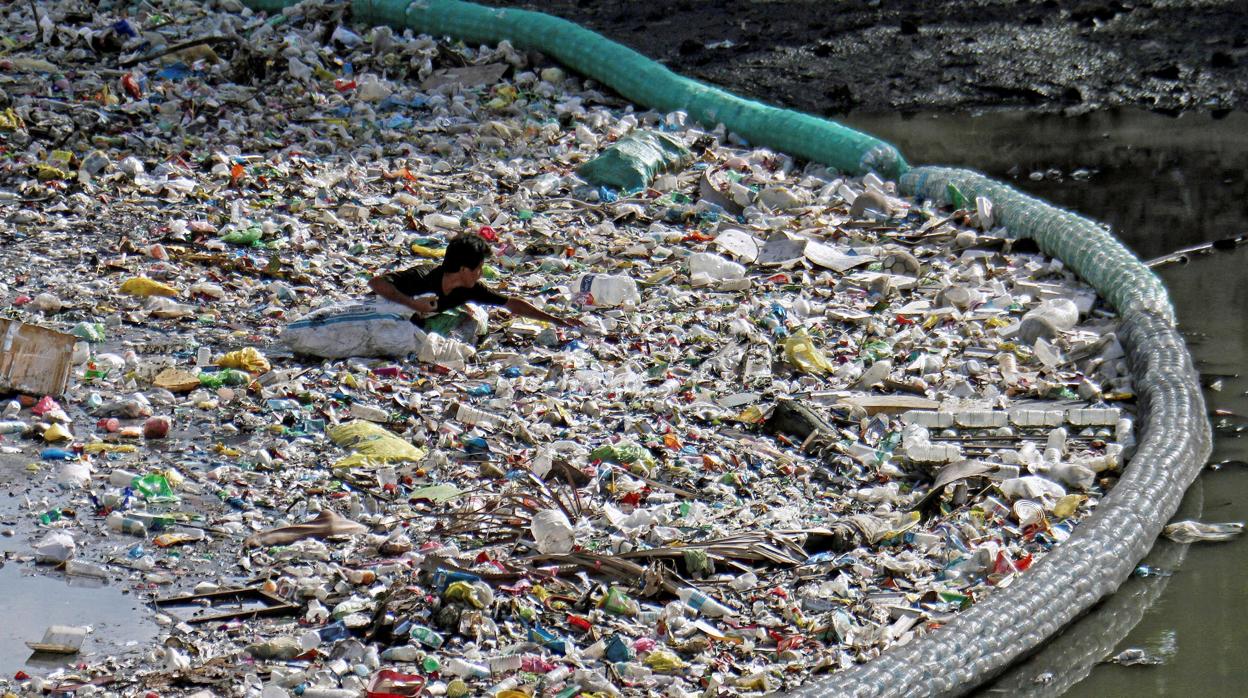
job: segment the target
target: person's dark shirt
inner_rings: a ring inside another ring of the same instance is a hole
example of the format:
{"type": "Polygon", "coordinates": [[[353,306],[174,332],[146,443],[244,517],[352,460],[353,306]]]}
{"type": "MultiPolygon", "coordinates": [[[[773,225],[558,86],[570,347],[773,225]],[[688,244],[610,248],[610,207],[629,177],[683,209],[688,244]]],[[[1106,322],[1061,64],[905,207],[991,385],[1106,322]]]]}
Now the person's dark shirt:
{"type": "MultiPolygon", "coordinates": [[[[468,302],[490,306],[500,306],[506,304],[508,298],[490,289],[479,281],[471,287],[454,289],[448,294],[441,291],[444,271],[440,265],[425,264],[386,274],[380,277],[389,282],[400,292],[413,298],[432,293],[437,297],[436,312],[450,311],[468,302]]],[[[419,324],[419,317],[412,320],[419,324]]]]}

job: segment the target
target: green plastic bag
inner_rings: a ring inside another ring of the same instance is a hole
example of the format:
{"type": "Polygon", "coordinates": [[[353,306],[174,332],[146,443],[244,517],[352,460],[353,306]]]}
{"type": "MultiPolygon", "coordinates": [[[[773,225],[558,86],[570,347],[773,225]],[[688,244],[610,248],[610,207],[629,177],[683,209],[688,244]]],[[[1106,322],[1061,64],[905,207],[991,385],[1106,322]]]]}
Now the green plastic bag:
{"type": "Polygon", "coordinates": [[[464,320],[466,315],[461,309],[457,308],[452,310],[443,312],[428,318],[423,321],[423,330],[441,335],[445,337],[450,337],[452,333],[464,320]]]}
{"type": "Polygon", "coordinates": [[[660,173],[683,167],[691,162],[693,156],[683,145],[666,135],[650,131],[635,131],[617,142],[591,161],[578,168],[578,174],[587,181],[597,185],[610,187],[626,192],[642,190],[660,173]]]}
{"type": "Polygon", "coordinates": [[[634,442],[628,441],[622,441],[615,444],[606,444],[593,450],[590,455],[591,459],[622,464],[635,467],[646,472],[650,471],[658,464],[649,450],[634,442]]]}
{"type": "Polygon", "coordinates": [[[263,236],[263,231],[258,227],[253,227],[243,230],[234,230],[224,235],[221,240],[227,243],[248,246],[260,246],[260,242],[263,236]]]}
{"type": "Polygon", "coordinates": [[[215,372],[204,372],[199,374],[199,378],[201,386],[207,388],[214,389],[226,386],[240,386],[248,384],[251,380],[249,375],[241,371],[234,369],[225,369],[215,372]]]}

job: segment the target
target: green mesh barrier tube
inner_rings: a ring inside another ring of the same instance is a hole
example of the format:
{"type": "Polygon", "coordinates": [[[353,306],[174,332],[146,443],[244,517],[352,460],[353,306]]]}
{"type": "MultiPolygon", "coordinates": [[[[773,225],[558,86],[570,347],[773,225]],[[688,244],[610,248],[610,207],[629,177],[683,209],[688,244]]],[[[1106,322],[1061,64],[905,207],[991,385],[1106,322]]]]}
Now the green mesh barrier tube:
{"type": "Polygon", "coordinates": [[[1095,222],[1027,195],[976,172],[955,168],[921,167],[910,171],[900,179],[900,189],[905,194],[923,196],[948,204],[952,187],[970,200],[982,195],[992,201],[994,216],[1012,236],[1034,239],[1043,252],[1059,259],[1095,288],[1123,314],[1137,308],[1151,309],[1173,323],[1174,313],[1162,282],[1106,229],[1095,222]]]}
{"type": "MultiPolygon", "coordinates": [[[[351,7],[354,20],[368,24],[378,24],[476,43],[496,43],[505,39],[520,48],[539,50],[581,74],[593,78],[637,104],[665,112],[682,111],[709,129],[720,123],[749,142],[825,164],[848,173],[861,175],[874,171],[893,180],[909,167],[894,146],[829,120],[752,101],[680,75],[633,50],[564,19],[534,11],[492,8],[457,0],[353,0],[351,7]]],[[[256,9],[275,10],[295,3],[278,0],[245,0],[245,4],[256,9]]]]}

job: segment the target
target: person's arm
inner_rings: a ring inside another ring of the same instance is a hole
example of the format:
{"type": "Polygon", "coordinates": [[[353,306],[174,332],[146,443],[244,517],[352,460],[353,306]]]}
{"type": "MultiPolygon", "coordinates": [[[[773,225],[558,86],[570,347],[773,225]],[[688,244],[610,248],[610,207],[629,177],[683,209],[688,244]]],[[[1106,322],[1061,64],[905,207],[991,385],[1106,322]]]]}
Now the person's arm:
{"type": "Polygon", "coordinates": [[[436,298],[422,299],[415,299],[406,295],[397,289],[394,284],[383,276],[377,276],[369,281],[369,288],[380,297],[405,306],[421,314],[427,315],[436,312],[437,303],[436,298]]]}
{"type": "Polygon", "coordinates": [[[516,297],[509,297],[503,307],[508,311],[519,316],[551,323],[562,326],[576,328],[584,327],[584,323],[579,319],[574,317],[568,318],[561,318],[542,311],[527,301],[516,297]]]}

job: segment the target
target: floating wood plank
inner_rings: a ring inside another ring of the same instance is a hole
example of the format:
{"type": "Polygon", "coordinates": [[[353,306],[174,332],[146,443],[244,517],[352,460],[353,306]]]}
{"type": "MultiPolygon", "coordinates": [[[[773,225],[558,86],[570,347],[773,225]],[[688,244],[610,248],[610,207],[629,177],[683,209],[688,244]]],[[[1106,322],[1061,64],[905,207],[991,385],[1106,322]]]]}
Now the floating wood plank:
{"type": "Polygon", "coordinates": [[[881,413],[892,413],[910,410],[935,410],[941,404],[937,401],[916,396],[902,395],[879,396],[863,395],[845,397],[840,400],[840,405],[855,406],[863,408],[869,416],[881,413]]]}
{"type": "Polygon", "coordinates": [[[205,593],[162,598],[155,600],[154,604],[180,621],[190,624],[288,614],[295,614],[301,607],[290,604],[258,587],[228,589],[205,593]],[[174,611],[177,607],[194,611],[189,615],[181,618],[174,611]]]}

